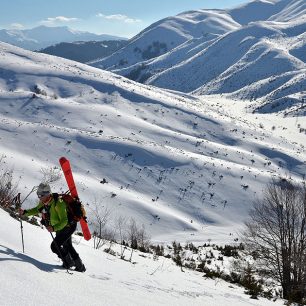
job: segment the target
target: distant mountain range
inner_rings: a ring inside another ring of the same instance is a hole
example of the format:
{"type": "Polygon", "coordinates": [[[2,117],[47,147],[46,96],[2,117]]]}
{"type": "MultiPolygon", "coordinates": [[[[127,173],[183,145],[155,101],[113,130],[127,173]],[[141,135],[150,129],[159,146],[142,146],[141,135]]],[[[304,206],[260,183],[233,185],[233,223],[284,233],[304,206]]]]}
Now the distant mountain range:
{"type": "Polygon", "coordinates": [[[125,40],[125,38],[105,34],[99,35],[87,32],[74,30],[67,27],[52,27],[40,26],[32,29],[20,30],[8,30],[4,29],[0,30],[0,41],[8,43],[25,49],[32,50],[39,50],[58,43],[64,42],[87,41],[93,41],[116,40],[125,40]]]}
{"type": "Polygon", "coordinates": [[[199,95],[212,94],[227,94],[232,98],[255,100],[254,109],[264,112],[291,110],[298,110],[301,99],[305,97],[306,77],[306,2],[302,0],[256,0],[233,9],[225,10],[201,10],[185,12],[176,16],[161,20],[153,24],[129,41],[128,45],[106,58],[91,63],[93,66],[111,71],[139,82],[173,90],[199,95]]]}
{"type": "Polygon", "coordinates": [[[77,42],[67,43],[65,42],[50,46],[44,49],[40,50],[40,52],[65,58],[69,59],[83,63],[99,58],[103,58],[108,56],[128,44],[128,40],[108,40],[106,41],[97,41],[81,42],[77,42]]]}

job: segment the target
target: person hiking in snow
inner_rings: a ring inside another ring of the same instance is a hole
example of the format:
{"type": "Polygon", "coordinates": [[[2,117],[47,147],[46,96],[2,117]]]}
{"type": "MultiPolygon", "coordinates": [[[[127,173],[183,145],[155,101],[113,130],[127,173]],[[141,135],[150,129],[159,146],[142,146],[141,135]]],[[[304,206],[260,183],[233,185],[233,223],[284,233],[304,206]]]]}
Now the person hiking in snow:
{"type": "Polygon", "coordinates": [[[63,261],[63,267],[68,269],[69,268],[75,266],[75,271],[83,272],[87,271],[79,256],[72,244],[72,240],[71,236],[76,229],[77,225],[76,221],[70,221],[66,208],[66,203],[60,198],[56,197],[56,194],[52,194],[50,186],[42,182],[38,187],[37,191],[37,195],[39,199],[39,202],[37,206],[31,209],[26,210],[20,209],[20,214],[27,216],[42,214],[42,219],[41,223],[45,226],[50,233],[56,232],[56,236],[51,244],[51,251],[59,256],[63,261]]]}

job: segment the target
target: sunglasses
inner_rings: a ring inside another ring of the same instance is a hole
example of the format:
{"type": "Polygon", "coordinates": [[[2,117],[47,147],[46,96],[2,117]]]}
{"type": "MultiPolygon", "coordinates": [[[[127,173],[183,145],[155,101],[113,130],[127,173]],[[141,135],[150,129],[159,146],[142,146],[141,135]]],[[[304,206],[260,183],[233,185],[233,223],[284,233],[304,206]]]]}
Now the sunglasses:
{"type": "Polygon", "coordinates": [[[49,196],[49,194],[45,194],[41,195],[42,194],[38,195],[38,198],[41,199],[45,197],[49,196]]]}

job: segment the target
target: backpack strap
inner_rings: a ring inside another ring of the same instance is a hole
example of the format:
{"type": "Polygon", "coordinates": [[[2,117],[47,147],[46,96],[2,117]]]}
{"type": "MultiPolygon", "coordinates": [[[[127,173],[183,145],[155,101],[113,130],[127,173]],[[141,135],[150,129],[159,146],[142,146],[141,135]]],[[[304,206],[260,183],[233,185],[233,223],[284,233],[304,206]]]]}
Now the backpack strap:
{"type": "Polygon", "coordinates": [[[52,196],[55,202],[57,202],[59,198],[59,194],[57,193],[52,193],[52,196]]]}

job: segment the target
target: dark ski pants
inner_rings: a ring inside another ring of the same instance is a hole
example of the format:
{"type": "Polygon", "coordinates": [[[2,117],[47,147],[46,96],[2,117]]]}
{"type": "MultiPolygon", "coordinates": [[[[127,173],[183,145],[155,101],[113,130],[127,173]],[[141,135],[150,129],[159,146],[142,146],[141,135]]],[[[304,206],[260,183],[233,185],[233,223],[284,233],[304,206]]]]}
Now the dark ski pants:
{"type": "Polygon", "coordinates": [[[59,258],[64,259],[69,253],[73,260],[79,259],[79,255],[74,248],[72,244],[72,240],[71,236],[74,232],[76,229],[77,223],[73,223],[71,224],[60,231],[56,232],[56,236],[54,240],[51,244],[51,249],[53,253],[57,254],[59,258]]]}

